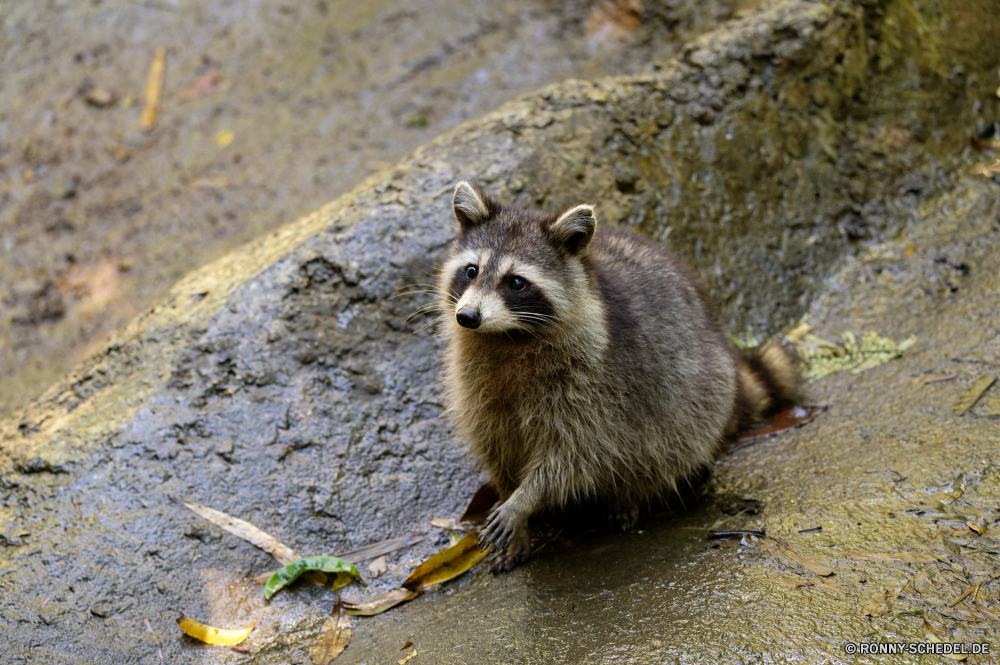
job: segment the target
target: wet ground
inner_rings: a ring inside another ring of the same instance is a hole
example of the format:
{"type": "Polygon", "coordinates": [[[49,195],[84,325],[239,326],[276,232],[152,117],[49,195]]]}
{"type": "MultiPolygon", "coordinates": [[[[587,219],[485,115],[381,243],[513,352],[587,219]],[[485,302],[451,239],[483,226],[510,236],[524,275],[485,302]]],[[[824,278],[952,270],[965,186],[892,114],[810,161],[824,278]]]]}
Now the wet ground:
{"type": "Polygon", "coordinates": [[[447,129],[552,81],[638,72],[670,57],[684,41],[713,27],[756,1],[636,2],[629,0],[520,0],[500,3],[447,0],[168,2],[20,2],[0,5],[0,328],[0,414],[22,406],[102,342],[109,333],[158,300],[181,275],[270,230],[310,212],[447,129]],[[159,46],[166,48],[166,71],[158,124],[144,133],[139,124],[147,71],[159,46]]]}
{"type": "MultiPolygon", "coordinates": [[[[728,452],[719,459],[707,484],[673,512],[647,516],[637,531],[619,536],[576,522],[513,574],[493,579],[481,568],[384,615],[355,621],[354,641],[337,662],[392,663],[407,640],[420,652],[411,662],[877,662],[846,653],[846,643],[868,639],[996,641],[1000,488],[996,383],[964,413],[954,405],[982,374],[999,371],[1000,208],[989,125],[996,119],[997,9],[991,2],[868,4],[780,0],[687,46],[683,56],[644,76],[555,85],[439,138],[316,212],[257,240],[178,281],[167,296],[0,429],[0,650],[10,662],[125,663],[168,662],[303,663],[337,594],[303,583],[265,603],[246,575],[274,566],[271,556],[196,517],[172,499],[190,498],[251,521],[305,554],[338,552],[403,534],[425,533],[425,541],[389,556],[387,573],[342,595],[357,600],[386,591],[449,539],[429,519],[457,515],[481,481],[449,430],[438,388],[440,341],[407,315],[427,300],[393,297],[430,275],[452,235],[448,199],[456,179],[470,173],[504,201],[555,208],[582,200],[600,200],[601,222],[639,225],[691,262],[732,330],[762,335],[787,329],[803,316],[828,341],[844,330],[917,340],[901,357],[861,374],[838,373],[809,384],[808,400],[829,407],[814,423],[728,452]],[[249,658],[183,638],[173,623],[178,610],[227,628],[257,621],[249,658]],[[707,540],[710,526],[764,530],[770,539],[707,540]],[[722,506],[753,499],[760,511],[730,517],[722,506]]],[[[905,657],[892,662],[939,662],[938,658],[905,657]]]]}

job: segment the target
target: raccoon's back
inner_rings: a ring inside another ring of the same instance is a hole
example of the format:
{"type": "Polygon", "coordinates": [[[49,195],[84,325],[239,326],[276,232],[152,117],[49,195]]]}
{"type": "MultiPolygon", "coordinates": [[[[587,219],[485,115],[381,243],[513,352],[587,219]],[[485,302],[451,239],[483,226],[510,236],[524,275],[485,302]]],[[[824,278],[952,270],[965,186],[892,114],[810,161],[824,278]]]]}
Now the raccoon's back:
{"type": "Polygon", "coordinates": [[[735,366],[728,345],[709,304],[685,266],[663,247],[629,230],[608,228],[599,230],[591,244],[588,259],[600,293],[606,316],[610,342],[608,353],[610,378],[628,392],[639,413],[658,418],[669,417],[686,435],[710,442],[705,444],[714,450],[732,410],[735,391],[735,366]]]}

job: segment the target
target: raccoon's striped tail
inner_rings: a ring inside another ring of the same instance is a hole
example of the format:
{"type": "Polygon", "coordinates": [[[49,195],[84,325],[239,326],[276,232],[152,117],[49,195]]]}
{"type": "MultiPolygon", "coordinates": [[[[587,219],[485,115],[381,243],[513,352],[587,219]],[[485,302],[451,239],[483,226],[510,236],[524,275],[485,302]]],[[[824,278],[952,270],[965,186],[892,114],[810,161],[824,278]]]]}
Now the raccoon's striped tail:
{"type": "Polygon", "coordinates": [[[799,358],[793,347],[779,344],[767,344],[749,352],[737,352],[737,397],[729,430],[730,434],[736,436],[764,418],[769,416],[783,408],[796,403],[800,396],[799,358]]]}

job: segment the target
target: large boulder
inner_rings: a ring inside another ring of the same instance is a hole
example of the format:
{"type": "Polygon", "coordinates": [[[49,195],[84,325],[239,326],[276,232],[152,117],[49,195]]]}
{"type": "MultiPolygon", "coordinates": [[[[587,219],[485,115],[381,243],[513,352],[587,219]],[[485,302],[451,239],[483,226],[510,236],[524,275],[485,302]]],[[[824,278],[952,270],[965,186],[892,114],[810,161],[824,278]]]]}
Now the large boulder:
{"type": "MultiPolygon", "coordinates": [[[[976,124],[975,100],[992,94],[991,63],[969,55],[977,44],[994,51],[988,29],[959,23],[955,16],[989,15],[985,3],[947,3],[923,14],[909,3],[779,0],[690,44],[676,60],[646,75],[590,82],[570,81],[517,100],[478,121],[461,126],[321,209],[180,280],[165,300],[120,331],[103,351],[90,358],[17,417],[0,423],[0,560],[0,647],[8,662],[153,662],[160,647],[168,659],[217,663],[228,656],[176,638],[175,611],[229,624],[257,619],[258,662],[290,662],[332,604],[330,593],[308,588],[264,606],[243,573],[274,567],[269,556],[188,514],[173,498],[188,498],[248,520],[305,554],[332,553],[405,533],[426,532],[429,517],[457,513],[481,479],[450,432],[438,385],[440,342],[434,335],[434,313],[411,314],[434,299],[425,290],[454,232],[449,199],[456,180],[471,179],[503,201],[555,210],[580,202],[597,203],[600,223],[632,225],[665,242],[692,264],[705,283],[725,323],[738,332],[771,333],[804,315],[833,272],[864,242],[891,242],[920,220],[920,205],[952,187],[957,140],[976,124]],[[949,50],[947,39],[963,29],[963,50],[949,50]],[[147,620],[162,646],[146,633],[147,620]]],[[[432,533],[365,594],[372,595],[398,582],[408,565],[438,548],[442,540],[432,533]]],[[[728,486],[753,489],[754,469],[732,471],[728,486]]]]}

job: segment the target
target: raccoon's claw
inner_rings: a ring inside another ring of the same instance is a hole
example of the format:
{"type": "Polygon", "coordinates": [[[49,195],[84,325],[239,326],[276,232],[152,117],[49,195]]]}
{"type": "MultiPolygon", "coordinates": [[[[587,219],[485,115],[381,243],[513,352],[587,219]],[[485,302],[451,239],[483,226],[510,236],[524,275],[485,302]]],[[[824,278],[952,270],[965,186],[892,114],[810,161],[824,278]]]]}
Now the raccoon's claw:
{"type": "Polygon", "coordinates": [[[502,506],[490,514],[479,534],[479,541],[480,547],[484,550],[491,546],[496,546],[497,549],[505,549],[513,538],[515,529],[502,514],[502,506]]]}
{"type": "Polygon", "coordinates": [[[531,551],[530,540],[530,534],[524,520],[519,520],[511,516],[513,510],[505,503],[491,513],[480,533],[479,538],[480,546],[484,549],[492,545],[499,550],[505,550],[496,557],[490,567],[491,572],[495,574],[509,571],[527,559],[531,551]]]}

